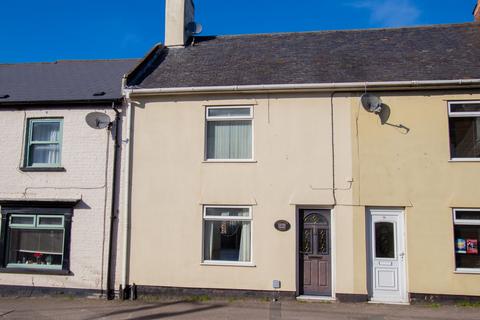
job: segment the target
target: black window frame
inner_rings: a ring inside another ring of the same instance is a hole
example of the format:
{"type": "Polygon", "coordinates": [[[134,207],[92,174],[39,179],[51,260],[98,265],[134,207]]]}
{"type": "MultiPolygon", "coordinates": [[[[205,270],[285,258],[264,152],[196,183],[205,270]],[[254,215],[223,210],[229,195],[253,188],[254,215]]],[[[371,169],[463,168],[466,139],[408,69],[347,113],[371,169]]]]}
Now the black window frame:
{"type": "MultiPolygon", "coordinates": [[[[457,227],[470,227],[480,229],[480,219],[477,218],[480,213],[480,208],[453,208],[453,239],[454,243],[455,271],[457,273],[480,273],[480,268],[472,267],[468,267],[460,266],[459,254],[457,251],[457,227]],[[472,218],[465,218],[462,213],[472,214],[472,218]]],[[[480,252],[475,255],[480,256],[480,252]]],[[[478,249],[478,241],[477,243],[477,251],[478,249]]],[[[475,240],[480,241],[478,238],[475,240]]],[[[468,253],[464,253],[463,255],[468,253]]]]}
{"type": "Polygon", "coordinates": [[[451,122],[456,118],[467,119],[473,119],[480,118],[480,111],[474,110],[459,110],[453,110],[457,107],[465,106],[470,104],[473,105],[480,105],[480,100],[467,100],[463,101],[448,101],[448,125],[450,160],[457,161],[480,161],[480,156],[475,157],[459,156],[456,153],[453,147],[452,135],[455,135],[452,131],[452,126],[451,122]]]}
{"type": "Polygon", "coordinates": [[[38,203],[33,205],[23,204],[0,204],[2,205],[0,213],[1,215],[0,242],[0,273],[13,273],[36,274],[67,275],[71,275],[70,266],[71,228],[73,212],[73,206],[70,204],[57,203],[39,204],[38,203]],[[64,242],[62,268],[58,269],[24,268],[20,267],[7,267],[8,239],[9,217],[12,215],[33,215],[39,216],[37,215],[48,216],[62,216],[64,220],[64,242]]]}

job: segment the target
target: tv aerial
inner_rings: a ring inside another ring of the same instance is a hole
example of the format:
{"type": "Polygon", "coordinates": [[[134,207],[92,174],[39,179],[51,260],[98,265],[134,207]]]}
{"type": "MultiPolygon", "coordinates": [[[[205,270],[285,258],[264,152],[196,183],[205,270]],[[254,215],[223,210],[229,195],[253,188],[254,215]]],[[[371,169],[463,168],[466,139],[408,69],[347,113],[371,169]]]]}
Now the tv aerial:
{"type": "Polygon", "coordinates": [[[87,114],[85,118],[86,123],[92,128],[95,129],[102,129],[110,127],[112,123],[110,118],[107,114],[99,112],[92,112],[88,114],[87,114]]]}
{"type": "Polygon", "coordinates": [[[366,111],[371,113],[380,114],[380,113],[382,109],[382,103],[381,99],[377,96],[373,94],[369,93],[364,93],[361,97],[361,102],[363,107],[366,111]]]}

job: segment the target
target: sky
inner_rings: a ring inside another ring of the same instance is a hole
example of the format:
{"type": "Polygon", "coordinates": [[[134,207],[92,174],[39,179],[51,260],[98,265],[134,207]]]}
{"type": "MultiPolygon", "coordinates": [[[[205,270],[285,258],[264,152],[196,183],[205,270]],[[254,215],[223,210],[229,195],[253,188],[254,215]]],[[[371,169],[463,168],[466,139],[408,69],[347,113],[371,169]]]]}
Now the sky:
{"type": "MultiPolygon", "coordinates": [[[[139,58],[144,56],[152,46],[164,40],[164,0],[138,0],[134,1],[118,0],[22,0],[1,0],[0,37],[0,63],[39,62],[72,59],[100,59],[139,58]]],[[[214,35],[333,30],[396,27],[432,24],[469,22],[473,20],[472,13],[476,0],[195,0],[196,12],[196,21],[203,25],[202,35],[214,35]]]]}

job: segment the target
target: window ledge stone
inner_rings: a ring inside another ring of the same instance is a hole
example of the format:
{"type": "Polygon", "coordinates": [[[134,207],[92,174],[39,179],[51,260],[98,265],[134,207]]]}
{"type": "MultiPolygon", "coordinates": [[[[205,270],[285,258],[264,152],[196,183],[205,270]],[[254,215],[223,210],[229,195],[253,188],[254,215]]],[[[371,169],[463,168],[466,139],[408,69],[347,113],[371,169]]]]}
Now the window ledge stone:
{"type": "Polygon", "coordinates": [[[67,170],[63,167],[20,167],[20,170],[26,172],[64,172],[67,170]]]}
{"type": "Polygon", "coordinates": [[[259,161],[253,160],[203,160],[202,163],[256,163],[259,161]]]}
{"type": "Polygon", "coordinates": [[[474,268],[470,269],[466,268],[462,269],[457,269],[453,272],[456,274],[480,274],[480,269],[474,268]]]}
{"type": "Polygon", "coordinates": [[[0,268],[0,273],[24,274],[31,274],[56,275],[69,276],[73,276],[72,272],[68,270],[50,270],[46,269],[16,268],[0,268]]]}
{"type": "Polygon", "coordinates": [[[256,267],[255,263],[251,262],[234,262],[216,261],[205,261],[200,264],[203,266],[218,266],[223,267],[221,266],[232,267],[256,267]]]}

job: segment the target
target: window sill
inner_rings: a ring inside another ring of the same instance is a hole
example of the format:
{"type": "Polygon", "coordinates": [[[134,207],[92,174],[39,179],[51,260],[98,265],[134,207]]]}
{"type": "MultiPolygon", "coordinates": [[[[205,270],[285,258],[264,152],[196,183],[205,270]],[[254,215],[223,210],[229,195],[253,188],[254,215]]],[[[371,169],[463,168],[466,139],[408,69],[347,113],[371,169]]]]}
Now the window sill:
{"type": "Polygon", "coordinates": [[[204,163],[257,163],[257,161],[255,160],[244,160],[238,159],[240,160],[234,159],[231,160],[227,159],[220,159],[218,160],[205,160],[201,162],[204,163]]]}
{"type": "Polygon", "coordinates": [[[52,270],[45,269],[23,268],[0,268],[0,273],[24,274],[30,274],[51,275],[55,275],[72,276],[73,274],[71,271],[67,270],[60,270],[50,269],[52,270]]]}
{"type": "Polygon", "coordinates": [[[224,261],[205,261],[200,264],[203,266],[224,266],[243,267],[256,267],[256,265],[252,262],[242,262],[224,261]]]}
{"type": "Polygon", "coordinates": [[[466,269],[468,268],[463,269],[459,268],[461,269],[457,269],[453,272],[456,274],[480,274],[480,269],[466,269]]]}
{"type": "Polygon", "coordinates": [[[453,158],[448,161],[449,162],[480,162],[480,158],[453,158]]]}
{"type": "Polygon", "coordinates": [[[26,172],[64,172],[67,170],[63,167],[20,167],[20,170],[26,172]]]}

